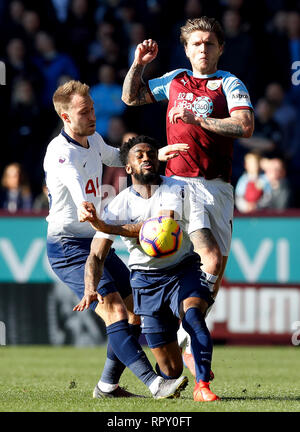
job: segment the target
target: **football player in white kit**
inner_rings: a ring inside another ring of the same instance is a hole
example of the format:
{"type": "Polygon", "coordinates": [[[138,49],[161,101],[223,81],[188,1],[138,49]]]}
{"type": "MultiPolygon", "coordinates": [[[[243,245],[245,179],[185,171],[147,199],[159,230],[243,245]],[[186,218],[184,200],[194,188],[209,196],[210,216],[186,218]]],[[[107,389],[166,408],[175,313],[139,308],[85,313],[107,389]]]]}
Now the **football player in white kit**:
{"type": "MultiPolygon", "coordinates": [[[[193,201],[190,197],[189,188],[185,182],[159,175],[159,166],[156,141],[147,136],[138,136],[129,140],[120,147],[121,159],[126,165],[126,171],[132,177],[132,186],[124,190],[107,205],[102,214],[102,221],[98,218],[92,203],[86,203],[86,212],[80,215],[81,220],[89,220],[97,230],[86,265],[85,295],[75,310],[83,311],[97,295],[96,290],[105,258],[109,248],[115,239],[115,235],[105,234],[109,226],[123,226],[134,221],[137,226],[150,217],[168,215],[178,220],[183,232],[183,238],[181,248],[170,256],[159,258],[148,256],[143,250],[138,240],[138,229],[135,234],[122,237],[127,246],[130,256],[128,265],[131,271],[130,279],[134,298],[134,312],[142,318],[142,330],[157,361],[156,369],[164,378],[173,379],[182,373],[182,362],[181,353],[177,341],[177,333],[179,318],[191,338],[192,349],[196,360],[196,383],[193,394],[195,402],[210,402],[220,399],[210,389],[209,384],[212,355],[212,341],[203,316],[213,301],[204,273],[200,270],[200,259],[198,254],[194,252],[192,243],[188,235],[199,227],[199,220],[195,215],[193,201]]],[[[119,351],[124,349],[124,342],[119,339],[119,351]]]]}
{"type": "MultiPolygon", "coordinates": [[[[101,183],[103,163],[110,166],[122,166],[119,155],[119,149],[107,145],[95,130],[96,122],[93,101],[89,94],[89,87],[77,81],[69,81],[57,89],[53,97],[54,108],[63,122],[62,132],[49,143],[45,156],[44,167],[49,197],[50,212],[48,217],[47,252],[49,261],[52,268],[61,281],[68,285],[80,299],[84,294],[84,266],[90,251],[90,244],[95,232],[89,223],[80,223],[78,219],[78,211],[84,201],[91,201],[99,213],[101,205],[101,183]]],[[[178,393],[186,383],[186,379],[178,379],[166,384],[154,372],[137,339],[140,333],[139,319],[132,312],[132,296],[128,269],[112,250],[108,254],[98,290],[104,303],[93,302],[90,307],[102,318],[107,326],[111,325],[112,334],[121,332],[128,342],[128,352],[123,352],[119,358],[115,355],[112,345],[108,343],[106,361],[102,375],[94,390],[93,397],[131,397],[136,396],[117,385],[125,367],[135,363],[134,373],[150,388],[154,397],[169,397],[178,393]]],[[[161,160],[175,157],[177,150],[184,150],[184,145],[161,149],[161,160]]]]}

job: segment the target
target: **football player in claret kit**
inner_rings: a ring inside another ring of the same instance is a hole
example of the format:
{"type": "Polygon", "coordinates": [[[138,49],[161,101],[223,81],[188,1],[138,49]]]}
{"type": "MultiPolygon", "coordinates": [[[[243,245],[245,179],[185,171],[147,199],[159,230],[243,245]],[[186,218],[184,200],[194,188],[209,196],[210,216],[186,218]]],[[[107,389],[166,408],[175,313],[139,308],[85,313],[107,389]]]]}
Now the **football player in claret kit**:
{"type": "MultiPolygon", "coordinates": [[[[102,213],[102,219],[98,218],[93,204],[86,203],[86,211],[81,211],[80,220],[89,221],[97,231],[91,245],[91,252],[86,264],[85,296],[74,310],[83,311],[96,297],[96,289],[106,255],[116,236],[107,234],[110,227],[114,227],[117,235],[119,226],[130,224],[134,221],[133,228],[151,217],[163,215],[177,219],[183,232],[181,247],[171,255],[159,258],[147,255],[141,246],[138,237],[139,230],[132,229],[132,235],[122,236],[130,254],[128,265],[131,271],[130,281],[133,290],[134,304],[134,312],[141,317],[142,330],[157,362],[156,371],[166,379],[177,378],[182,372],[182,361],[181,352],[177,342],[178,323],[181,318],[183,327],[191,337],[191,346],[196,359],[196,383],[193,394],[194,400],[204,402],[214,401],[219,399],[210,389],[209,384],[212,355],[212,341],[204,317],[207,309],[213,302],[206,279],[200,268],[200,256],[193,251],[193,246],[188,234],[198,228],[199,222],[193,215],[193,206],[188,186],[185,182],[159,175],[159,166],[156,142],[149,137],[138,136],[121,145],[121,160],[126,164],[126,170],[132,179],[132,186],[124,190],[109,203],[102,213]]],[[[123,350],[124,342],[120,340],[119,349],[123,350]]]]}
{"type": "MultiPolygon", "coordinates": [[[[234,138],[246,138],[252,135],[254,128],[253,110],[248,92],[244,84],[230,72],[218,70],[218,61],[223,51],[224,43],[223,29],[215,19],[202,16],[201,18],[189,19],[181,29],[181,40],[193,70],[178,69],[144,83],[142,78],[144,67],[157,57],[158,49],[157,43],[150,38],[137,46],[133,63],[124,80],[122,99],[126,104],[134,106],[168,100],[166,127],[168,144],[179,143],[189,143],[189,150],[185,153],[181,153],[177,159],[167,161],[166,175],[185,180],[201,199],[197,199],[195,205],[199,204],[198,210],[201,227],[190,235],[196,252],[200,255],[206,277],[214,298],[218,292],[229,254],[232,232],[232,224],[234,204],[233,188],[230,183],[231,177],[234,138]]],[[[189,355],[184,360],[194,362],[189,355]]]]}
{"type": "MultiPolygon", "coordinates": [[[[95,130],[96,124],[93,100],[90,96],[88,86],[78,81],[71,80],[58,88],[53,97],[54,107],[63,122],[61,133],[51,141],[47,148],[44,163],[50,208],[48,217],[47,248],[48,259],[52,268],[61,281],[67,285],[80,299],[84,292],[84,269],[94,232],[89,223],[83,224],[78,221],[78,212],[83,202],[90,200],[99,212],[101,205],[101,183],[103,163],[110,166],[122,166],[119,149],[107,145],[95,130]]],[[[108,337],[107,357],[101,377],[94,390],[93,396],[98,398],[107,397],[133,397],[137,396],[118,386],[119,380],[126,366],[133,369],[134,373],[149,387],[154,397],[170,397],[179,392],[186,382],[185,376],[173,381],[166,382],[154,372],[137,339],[140,333],[140,322],[132,312],[132,296],[128,269],[111,249],[107,257],[102,277],[97,288],[105,302],[100,304],[97,299],[89,306],[104,320],[111,333],[108,337]],[[115,353],[115,340],[118,333],[127,342],[126,347],[117,357],[115,353]]],[[[165,147],[160,153],[162,160],[172,156],[165,147]]],[[[173,148],[178,150],[182,146],[173,148]]]]}

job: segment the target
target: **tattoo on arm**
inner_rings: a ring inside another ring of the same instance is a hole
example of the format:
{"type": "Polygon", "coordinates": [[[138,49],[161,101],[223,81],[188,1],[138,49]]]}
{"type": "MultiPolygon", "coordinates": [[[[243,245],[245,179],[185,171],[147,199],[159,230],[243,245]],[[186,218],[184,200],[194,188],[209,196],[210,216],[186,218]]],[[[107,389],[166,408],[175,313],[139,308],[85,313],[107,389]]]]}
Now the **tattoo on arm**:
{"type": "Polygon", "coordinates": [[[85,291],[92,292],[96,292],[97,287],[99,283],[102,273],[102,267],[101,263],[99,259],[96,255],[90,254],[87,259],[85,267],[85,291]]]}
{"type": "Polygon", "coordinates": [[[201,120],[201,126],[206,129],[221,135],[224,136],[229,137],[240,138],[244,136],[244,129],[242,125],[235,122],[232,122],[232,120],[226,121],[223,119],[206,118],[201,120]]]}
{"type": "Polygon", "coordinates": [[[129,70],[125,78],[123,85],[122,99],[126,104],[134,106],[142,105],[147,104],[152,102],[147,88],[145,84],[142,79],[143,69],[144,71],[144,66],[140,65],[135,65],[133,64],[129,70]]]}

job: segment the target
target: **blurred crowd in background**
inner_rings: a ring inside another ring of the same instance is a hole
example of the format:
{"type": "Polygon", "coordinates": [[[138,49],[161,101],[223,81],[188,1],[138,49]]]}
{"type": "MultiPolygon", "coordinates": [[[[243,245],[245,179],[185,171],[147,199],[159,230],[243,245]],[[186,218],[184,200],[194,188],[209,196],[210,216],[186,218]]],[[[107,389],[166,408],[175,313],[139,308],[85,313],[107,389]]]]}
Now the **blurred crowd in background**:
{"type": "MultiPolygon", "coordinates": [[[[145,80],[159,76],[173,69],[190,66],[179,40],[180,28],[187,19],[205,15],[217,18],[223,26],[225,34],[225,48],[218,67],[234,74],[248,87],[255,112],[255,131],[251,139],[235,140],[232,183],[235,188],[237,209],[243,213],[263,209],[300,208],[300,0],[75,0],[0,0],[0,59],[6,67],[6,85],[0,85],[0,106],[2,143],[0,169],[1,181],[0,208],[14,212],[18,210],[47,209],[47,191],[44,184],[43,159],[48,142],[59,133],[62,124],[52,106],[52,96],[57,86],[70,79],[79,79],[90,86],[97,118],[97,130],[109,145],[118,146],[130,134],[145,134],[155,137],[162,145],[166,145],[165,122],[166,103],[152,104],[139,107],[128,107],[121,101],[122,83],[133,60],[136,45],[148,38],[156,39],[159,46],[159,55],[145,70],[145,80]]],[[[122,170],[103,172],[107,182],[115,182],[122,170]]]]}

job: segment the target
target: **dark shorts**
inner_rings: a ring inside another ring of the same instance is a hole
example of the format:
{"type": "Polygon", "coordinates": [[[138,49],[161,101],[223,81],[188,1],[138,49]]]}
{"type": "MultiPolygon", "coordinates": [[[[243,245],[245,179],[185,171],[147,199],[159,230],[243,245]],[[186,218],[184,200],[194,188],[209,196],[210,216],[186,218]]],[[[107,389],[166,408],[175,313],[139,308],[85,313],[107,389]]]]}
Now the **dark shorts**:
{"type": "Polygon", "coordinates": [[[198,297],[206,301],[209,306],[214,303],[203,273],[200,268],[200,262],[198,254],[194,254],[175,267],[167,270],[151,271],[132,270],[130,279],[134,300],[134,312],[141,317],[142,334],[143,333],[149,336],[148,345],[153,348],[176,340],[176,334],[178,327],[178,321],[180,317],[180,306],[182,301],[190,297],[198,297]],[[158,333],[162,335],[158,339],[158,333]],[[151,334],[157,335],[151,338],[151,334]]]}
{"type": "MultiPolygon", "coordinates": [[[[90,252],[90,247],[92,238],[76,238],[64,237],[59,239],[53,238],[47,238],[47,254],[51,267],[60,280],[68,286],[76,295],[80,299],[84,296],[84,270],[86,261],[90,252]]],[[[126,298],[132,292],[129,279],[130,277],[128,268],[119,257],[115,254],[114,249],[111,249],[105,261],[104,270],[103,274],[98,286],[97,291],[104,297],[110,293],[118,291],[122,298],[126,298]]],[[[98,302],[91,303],[90,309],[94,310],[98,302]]]]}

